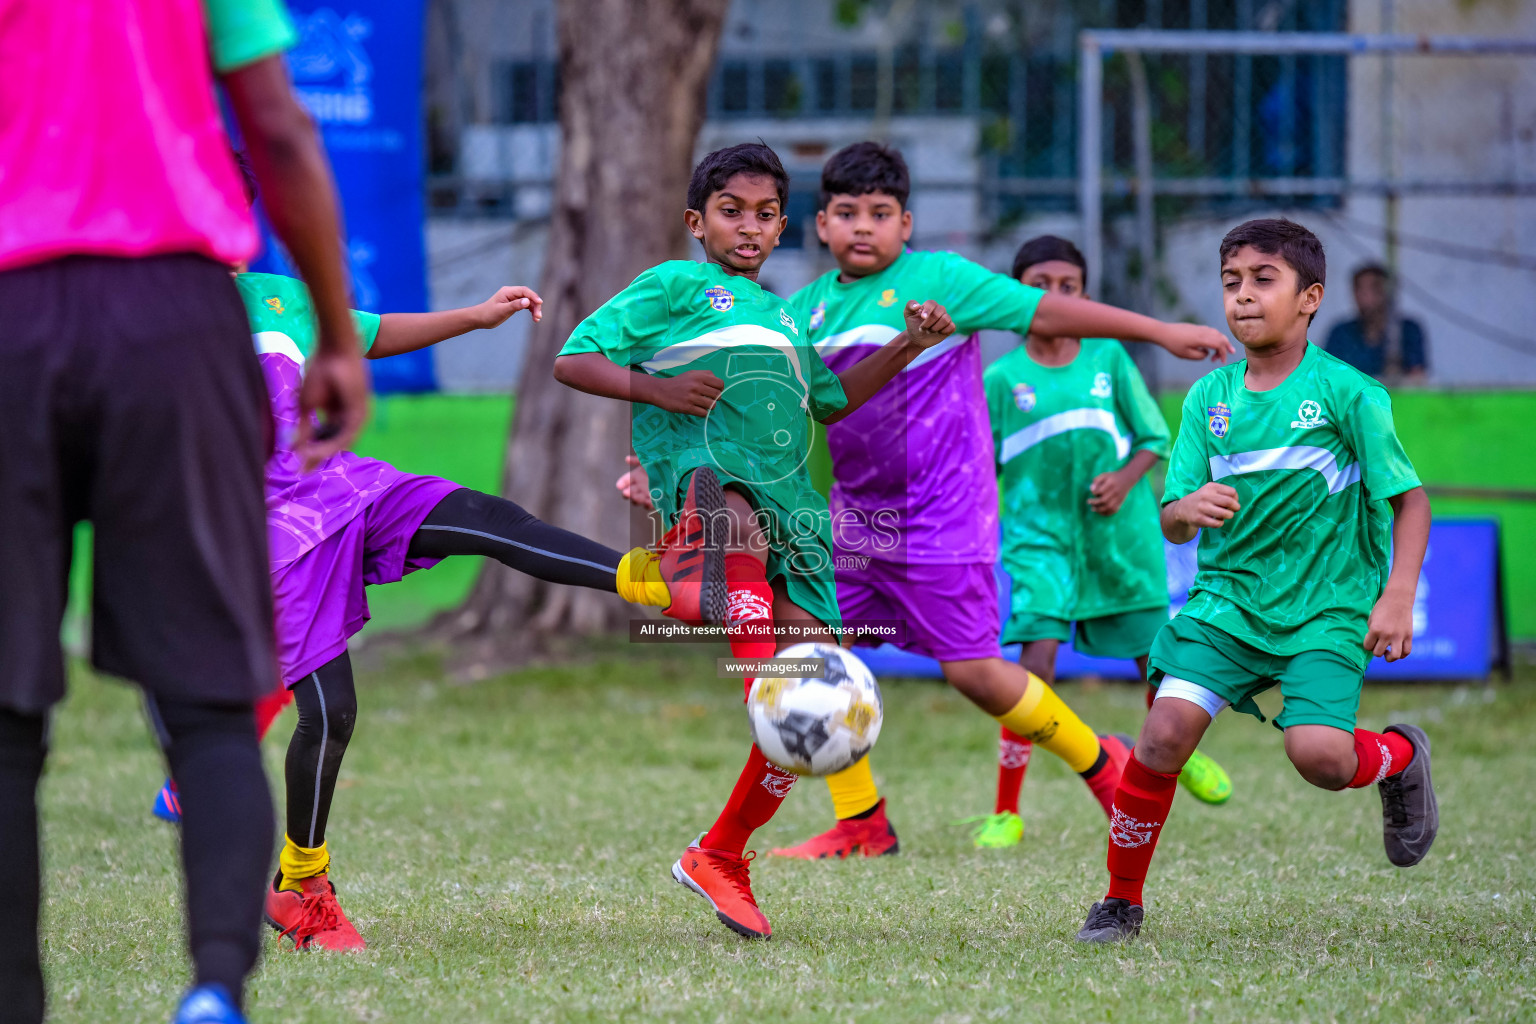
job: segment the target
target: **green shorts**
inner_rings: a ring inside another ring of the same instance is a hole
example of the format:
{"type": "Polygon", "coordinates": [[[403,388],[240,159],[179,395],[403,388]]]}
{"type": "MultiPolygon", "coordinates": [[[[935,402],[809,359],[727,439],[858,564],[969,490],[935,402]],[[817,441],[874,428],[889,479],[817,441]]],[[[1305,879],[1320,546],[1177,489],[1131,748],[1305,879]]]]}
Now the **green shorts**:
{"type": "MultiPolygon", "coordinates": [[[[1147,655],[1159,630],[1169,621],[1168,608],[1164,606],[1078,620],[1074,649],[1087,656],[1122,659],[1136,659],[1147,655]]],[[[1072,638],[1072,621],[1021,610],[1011,614],[1003,632],[1003,643],[1009,644],[1051,639],[1065,642],[1072,638]]]]}
{"type": "Polygon", "coordinates": [[[1157,684],[1166,676],[1186,680],[1212,691],[1238,711],[1266,720],[1253,698],[1278,684],[1282,697],[1282,710],[1273,723],[1282,730],[1294,725],[1324,725],[1352,732],[1355,727],[1363,684],[1363,669],[1337,652],[1316,650],[1285,656],[1268,653],[1203,622],[1182,614],[1169,621],[1158,634],[1151,648],[1149,678],[1157,684]]]}

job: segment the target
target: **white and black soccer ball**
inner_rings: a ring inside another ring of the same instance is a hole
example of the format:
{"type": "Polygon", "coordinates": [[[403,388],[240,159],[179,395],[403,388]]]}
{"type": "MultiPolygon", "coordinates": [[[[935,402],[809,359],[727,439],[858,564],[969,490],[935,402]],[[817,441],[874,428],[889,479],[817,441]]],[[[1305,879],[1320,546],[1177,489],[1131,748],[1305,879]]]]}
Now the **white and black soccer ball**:
{"type": "Polygon", "coordinates": [[[877,681],[864,663],[851,652],[833,644],[803,643],[787,648],[777,656],[782,659],[825,659],[825,671],[820,678],[759,676],[754,682],[747,701],[752,739],[767,758],[786,771],[802,775],[827,775],[846,769],[866,755],[879,737],[883,716],[883,701],[877,681]]]}

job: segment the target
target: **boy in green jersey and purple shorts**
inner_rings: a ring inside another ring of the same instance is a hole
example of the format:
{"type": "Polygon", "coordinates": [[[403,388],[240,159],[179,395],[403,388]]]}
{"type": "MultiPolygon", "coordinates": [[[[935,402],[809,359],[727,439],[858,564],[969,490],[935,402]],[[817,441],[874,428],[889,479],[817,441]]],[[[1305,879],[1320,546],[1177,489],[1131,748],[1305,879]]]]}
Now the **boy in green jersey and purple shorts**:
{"type": "MultiPolygon", "coordinates": [[[[1161,412],[1124,347],[1113,339],[1044,336],[1031,330],[1022,344],[986,368],[984,381],[1003,506],[1002,561],[1013,582],[1010,615],[1001,635],[1004,643],[1022,643],[1020,665],[1053,685],[1059,644],[1072,640],[1077,650],[1090,656],[1135,660],[1143,678],[1153,638],[1169,617],[1166,569],[1156,501],[1145,473],[1167,455],[1170,432],[1161,412]]],[[[1020,842],[1019,795],[1032,750],[1031,740],[1004,727],[1000,738],[997,796],[994,814],[979,819],[974,840],[979,847],[1005,847],[1020,842]]],[[[1051,294],[1085,296],[1088,271],[1082,254],[1066,239],[1045,235],[1026,241],[1015,256],[1012,277],[1051,294]]],[[[1219,804],[1231,796],[1230,781],[1216,763],[1197,753],[1181,773],[1181,781],[1198,799],[1219,804]]]]}
{"type": "Polygon", "coordinates": [[[1355,727],[1364,671],[1373,655],[1396,661],[1412,652],[1414,597],[1430,526],[1429,502],[1395,433],[1389,396],[1377,382],[1308,342],[1307,331],[1324,293],[1325,259],[1322,245],[1310,231],[1287,220],[1255,220],[1233,229],[1220,244],[1221,276],[1229,328],[1246,349],[1247,359],[1198,380],[1184,402],[1180,435],[1172,452],[1161,514],[1164,537],[1183,544],[1199,533],[1198,570],[1186,608],[1159,631],[1149,661],[1159,689],[1114,797],[1108,849],[1109,888],[1078,933],[1079,942],[1116,942],[1138,934],[1143,920],[1142,888],[1180,771],[1216,714],[1228,706],[1262,719],[1253,697],[1278,684],[1284,704],[1274,723],[1284,731],[1286,754],[1306,781],[1331,791],[1377,785],[1383,805],[1384,842],[1389,861],[1404,868],[1425,857],[1439,827],[1427,736],[1417,726],[1397,724],[1378,734],[1355,727]]]}

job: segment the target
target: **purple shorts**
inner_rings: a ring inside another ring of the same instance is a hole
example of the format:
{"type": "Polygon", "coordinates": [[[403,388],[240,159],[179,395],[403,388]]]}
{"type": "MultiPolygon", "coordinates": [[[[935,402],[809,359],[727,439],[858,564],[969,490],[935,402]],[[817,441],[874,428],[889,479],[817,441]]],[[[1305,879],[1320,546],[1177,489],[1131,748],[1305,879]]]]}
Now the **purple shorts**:
{"type": "Polygon", "coordinates": [[[945,661],[1003,657],[1000,645],[999,591],[993,563],[934,564],[893,563],[870,559],[859,568],[847,564],[853,560],[845,556],[836,570],[838,601],[845,626],[895,627],[896,635],[889,640],[903,650],[945,661]]]}
{"type": "Polygon", "coordinates": [[[407,558],[411,538],[438,503],[461,486],[438,477],[405,475],[387,488],[345,526],[272,576],[279,664],[284,685],[291,686],[346,651],[348,641],[370,618],[364,586],[397,582],[410,572],[437,564],[438,558],[407,558]]]}

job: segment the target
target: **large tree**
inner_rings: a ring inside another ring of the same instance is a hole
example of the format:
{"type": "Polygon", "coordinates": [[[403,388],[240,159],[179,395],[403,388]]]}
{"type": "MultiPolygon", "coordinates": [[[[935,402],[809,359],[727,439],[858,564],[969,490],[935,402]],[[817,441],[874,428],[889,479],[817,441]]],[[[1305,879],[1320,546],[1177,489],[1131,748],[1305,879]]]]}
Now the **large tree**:
{"type": "MultiPolygon", "coordinates": [[[[545,520],[624,550],[631,543],[630,521],[612,486],[629,448],[629,408],[620,402],[583,395],[555,383],[551,363],[575,325],[649,266],[688,254],[681,212],[727,0],[560,0],[558,12],[561,144],[545,269],[539,290],[546,303],[544,320],[532,329],[520,382],[503,476],[503,493],[545,520]]],[[[483,664],[517,659],[550,635],[610,631],[626,621],[625,607],[615,596],[544,584],[492,563],[483,571],[466,603],[447,623],[459,657],[483,664]]]]}

